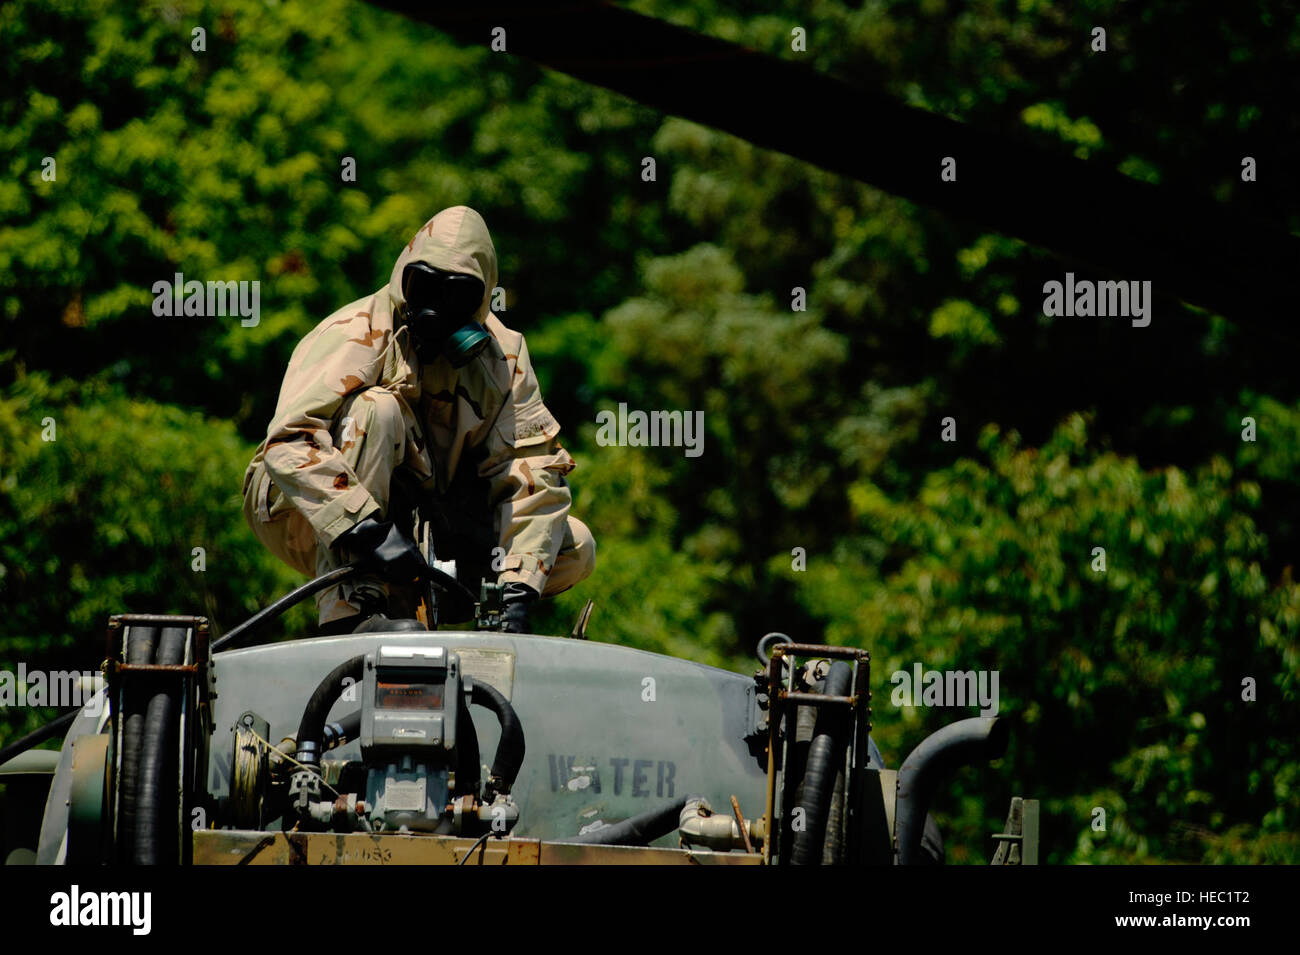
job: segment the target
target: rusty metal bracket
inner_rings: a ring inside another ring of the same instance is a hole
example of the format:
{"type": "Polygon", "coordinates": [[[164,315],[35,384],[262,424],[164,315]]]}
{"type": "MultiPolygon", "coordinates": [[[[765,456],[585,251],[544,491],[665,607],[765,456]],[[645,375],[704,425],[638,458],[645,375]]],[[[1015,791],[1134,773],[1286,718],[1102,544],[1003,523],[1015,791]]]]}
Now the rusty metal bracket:
{"type": "Polygon", "coordinates": [[[789,692],[783,689],[778,692],[778,697],[782,702],[818,706],[846,705],[852,708],[857,706],[858,696],[826,696],[812,693],[796,692],[789,692]]]}

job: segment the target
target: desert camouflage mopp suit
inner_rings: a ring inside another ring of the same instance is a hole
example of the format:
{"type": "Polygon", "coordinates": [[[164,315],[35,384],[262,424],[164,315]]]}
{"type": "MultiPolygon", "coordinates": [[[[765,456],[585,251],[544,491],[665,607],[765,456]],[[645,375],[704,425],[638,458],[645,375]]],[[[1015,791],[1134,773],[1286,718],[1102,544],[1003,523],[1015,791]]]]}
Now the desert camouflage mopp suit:
{"type": "MultiPolygon", "coordinates": [[[[485,223],[476,211],[460,205],[440,212],[415,234],[395,263],[389,284],[370,296],[347,305],[324,320],[295,347],[280,393],[275,416],[244,477],[244,514],[257,536],[276,556],[302,573],[319,575],[341,565],[332,543],[365,517],[388,515],[394,476],[411,480],[437,513],[444,541],[452,541],[452,555],[490,573],[495,545],[499,583],[519,582],[548,597],[583,580],[594,567],[595,543],[587,526],[569,514],[571,494],[565,479],[575,463],[558,441],[559,425],[544,404],[522,334],[506,328],[488,306],[498,281],[496,253],[485,223]],[[475,318],[492,336],[488,346],[458,371],[444,358],[421,363],[403,318],[402,274],[407,265],[416,262],[481,278],[486,292],[475,318]]],[[[360,613],[355,584],[346,582],[317,596],[322,626],[360,613]]],[[[389,593],[393,606],[405,606],[396,587],[389,593]]],[[[477,592],[477,577],[459,574],[477,592]]],[[[438,557],[447,557],[446,544],[440,541],[438,557]]]]}

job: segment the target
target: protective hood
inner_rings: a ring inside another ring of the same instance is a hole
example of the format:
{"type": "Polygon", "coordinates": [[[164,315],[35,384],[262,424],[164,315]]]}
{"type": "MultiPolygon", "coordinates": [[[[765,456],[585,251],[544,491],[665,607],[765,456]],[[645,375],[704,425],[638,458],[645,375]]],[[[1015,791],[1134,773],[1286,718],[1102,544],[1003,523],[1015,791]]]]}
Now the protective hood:
{"type": "Polygon", "coordinates": [[[442,270],[474,275],[482,281],[485,289],[483,299],[474,317],[482,325],[489,314],[489,300],[498,281],[496,253],[487,227],[479,213],[466,206],[455,206],[439,212],[419,230],[395,263],[387,289],[395,318],[405,304],[402,292],[402,277],[405,267],[417,261],[442,270]]]}

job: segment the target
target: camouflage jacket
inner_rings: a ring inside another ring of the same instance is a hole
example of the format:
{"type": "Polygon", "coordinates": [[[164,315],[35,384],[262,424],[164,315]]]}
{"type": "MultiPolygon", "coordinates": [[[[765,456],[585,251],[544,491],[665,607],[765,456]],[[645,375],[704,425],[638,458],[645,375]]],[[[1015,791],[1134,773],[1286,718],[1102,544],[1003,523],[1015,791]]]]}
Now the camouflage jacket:
{"type": "Polygon", "coordinates": [[[407,422],[407,454],[404,463],[427,485],[445,492],[469,448],[482,455],[476,474],[487,481],[504,557],[498,582],[521,581],[541,593],[563,540],[571,498],[564,476],[575,468],[574,461],[557,440],[559,425],[544,404],[523,336],[503,325],[488,307],[497,279],[496,254],[485,224],[477,212],[462,206],[441,211],[414,236],[394,265],[389,284],[370,297],[353,302],[324,320],[296,346],[283,382],[275,416],[249,470],[262,462],[281,494],[278,507],[296,506],[325,546],[380,507],[332,443],[330,428],[345,397],[358,390],[378,386],[398,396],[407,422]],[[400,280],[406,265],[418,261],[443,269],[474,274],[484,281],[485,295],[476,318],[490,333],[493,341],[465,367],[456,370],[444,359],[421,365],[399,312],[404,304],[400,280]]]}

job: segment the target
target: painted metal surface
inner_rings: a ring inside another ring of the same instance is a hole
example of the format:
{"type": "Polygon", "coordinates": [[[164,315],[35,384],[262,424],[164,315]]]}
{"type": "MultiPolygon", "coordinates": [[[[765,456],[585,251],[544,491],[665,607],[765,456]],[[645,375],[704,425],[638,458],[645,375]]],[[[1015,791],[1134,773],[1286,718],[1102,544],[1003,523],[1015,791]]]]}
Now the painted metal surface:
{"type": "MultiPolygon", "coordinates": [[[[620,646],[570,639],[486,632],[438,631],[351,635],[283,643],[219,653],[215,656],[217,694],[214,704],[214,733],[208,778],[213,796],[228,794],[231,761],[230,728],[244,711],[253,710],[269,722],[272,743],[296,731],[306,701],[319,680],[342,659],[387,645],[441,645],[460,654],[466,675],[489,682],[510,698],[524,726],[527,753],[513,792],[522,812],[515,836],[559,840],[652,809],[686,794],[698,793],[723,806],[734,793],[745,806],[763,806],[766,762],[754,757],[744,739],[756,731],[753,678],[715,668],[620,646]]],[[[475,706],[472,711],[484,763],[490,763],[500,733],[491,713],[475,706]]],[[[360,707],[360,687],[353,699],[336,702],[329,719],[337,719],[360,707]]],[[[330,754],[334,758],[360,759],[355,741],[330,754]]],[[[674,845],[674,836],[656,844],[674,845]]]]}
{"type": "Polygon", "coordinates": [[[59,757],[59,761],[47,799],[37,852],[37,863],[42,865],[61,863],[66,849],[66,838],[73,778],[72,768],[74,753],[73,741],[84,735],[102,732],[107,719],[107,704],[101,699],[92,714],[85,706],[69,727],[59,757]]]}

